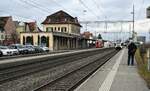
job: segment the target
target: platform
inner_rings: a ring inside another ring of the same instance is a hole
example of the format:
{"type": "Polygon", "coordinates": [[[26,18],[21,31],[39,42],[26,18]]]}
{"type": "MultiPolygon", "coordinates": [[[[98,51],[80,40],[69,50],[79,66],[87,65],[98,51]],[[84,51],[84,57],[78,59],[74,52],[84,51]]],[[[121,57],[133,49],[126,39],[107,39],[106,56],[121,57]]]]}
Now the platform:
{"type": "Polygon", "coordinates": [[[133,66],[127,66],[127,49],[123,49],[116,55],[111,59],[102,67],[98,70],[88,79],[76,89],[74,90],[77,91],[150,91],[147,87],[145,82],[140,76],[138,73],[136,64],[133,66]]]}

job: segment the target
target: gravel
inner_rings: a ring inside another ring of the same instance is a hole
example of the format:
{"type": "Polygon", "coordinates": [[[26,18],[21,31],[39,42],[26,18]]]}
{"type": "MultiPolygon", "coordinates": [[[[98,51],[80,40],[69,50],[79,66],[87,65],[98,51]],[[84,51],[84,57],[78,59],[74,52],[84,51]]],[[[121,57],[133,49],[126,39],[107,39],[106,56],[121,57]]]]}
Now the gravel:
{"type": "Polygon", "coordinates": [[[93,56],[90,56],[86,58],[79,60],[69,63],[65,64],[66,65],[62,65],[46,70],[36,73],[35,73],[31,75],[22,77],[15,80],[11,81],[1,84],[0,85],[0,91],[31,91],[35,88],[52,81],[63,76],[68,73],[69,73],[74,70],[92,62],[94,61],[92,60],[99,58],[99,57],[104,55],[109,52],[107,51],[105,51],[105,52],[101,54],[97,54],[93,56]]]}

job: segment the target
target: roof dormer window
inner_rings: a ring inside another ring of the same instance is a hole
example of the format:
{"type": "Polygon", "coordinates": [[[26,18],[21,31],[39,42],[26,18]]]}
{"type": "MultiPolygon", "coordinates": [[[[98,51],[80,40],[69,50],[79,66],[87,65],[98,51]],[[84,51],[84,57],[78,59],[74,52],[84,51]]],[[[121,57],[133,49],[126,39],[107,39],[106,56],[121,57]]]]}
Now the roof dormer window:
{"type": "Polygon", "coordinates": [[[49,17],[48,22],[51,22],[51,19],[49,17]]]}
{"type": "Polygon", "coordinates": [[[64,21],[66,22],[67,21],[66,17],[64,21]]]}

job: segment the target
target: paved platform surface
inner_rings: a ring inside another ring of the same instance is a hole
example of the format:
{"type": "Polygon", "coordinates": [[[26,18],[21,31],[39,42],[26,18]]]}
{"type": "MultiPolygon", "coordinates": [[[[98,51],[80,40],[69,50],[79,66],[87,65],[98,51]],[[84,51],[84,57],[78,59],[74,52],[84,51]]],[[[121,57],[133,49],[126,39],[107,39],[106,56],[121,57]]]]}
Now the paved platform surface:
{"type": "Polygon", "coordinates": [[[108,62],[101,68],[96,72],[88,79],[76,89],[74,90],[77,91],[150,91],[147,87],[145,82],[140,76],[138,73],[136,64],[133,66],[127,66],[127,49],[124,49],[121,51],[108,62]]]}

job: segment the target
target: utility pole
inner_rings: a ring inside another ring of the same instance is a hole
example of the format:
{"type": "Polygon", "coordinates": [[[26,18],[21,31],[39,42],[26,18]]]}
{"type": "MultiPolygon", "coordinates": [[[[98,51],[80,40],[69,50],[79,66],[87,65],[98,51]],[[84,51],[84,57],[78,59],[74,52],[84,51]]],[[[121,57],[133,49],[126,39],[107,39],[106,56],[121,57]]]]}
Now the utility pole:
{"type": "Polygon", "coordinates": [[[135,12],[134,3],[133,5],[133,12],[132,10],[133,18],[133,23],[132,32],[132,36],[133,42],[135,38],[134,34],[135,24],[135,12]]]}
{"type": "MultiPolygon", "coordinates": [[[[150,71],[150,49],[149,47],[147,52],[148,64],[148,71],[150,71]]],[[[150,18],[150,7],[148,7],[147,10],[147,18],[150,18]]],[[[150,27],[149,28],[149,44],[150,42],[150,27]]],[[[147,24],[150,26],[150,22],[147,24]]]]}
{"type": "MultiPolygon", "coordinates": [[[[147,56],[148,60],[148,71],[150,71],[150,48],[148,48],[147,56]]],[[[149,44],[150,42],[150,28],[149,30],[149,44]]]]}
{"type": "MultiPolygon", "coordinates": [[[[83,10],[83,14],[84,18],[83,18],[85,22],[86,19],[85,18],[87,10],[83,10]]],[[[88,23],[86,21],[85,26],[85,31],[87,31],[87,27],[88,23]]]]}
{"type": "Polygon", "coordinates": [[[108,25],[107,22],[107,17],[105,17],[105,32],[107,32],[108,25]]]}

